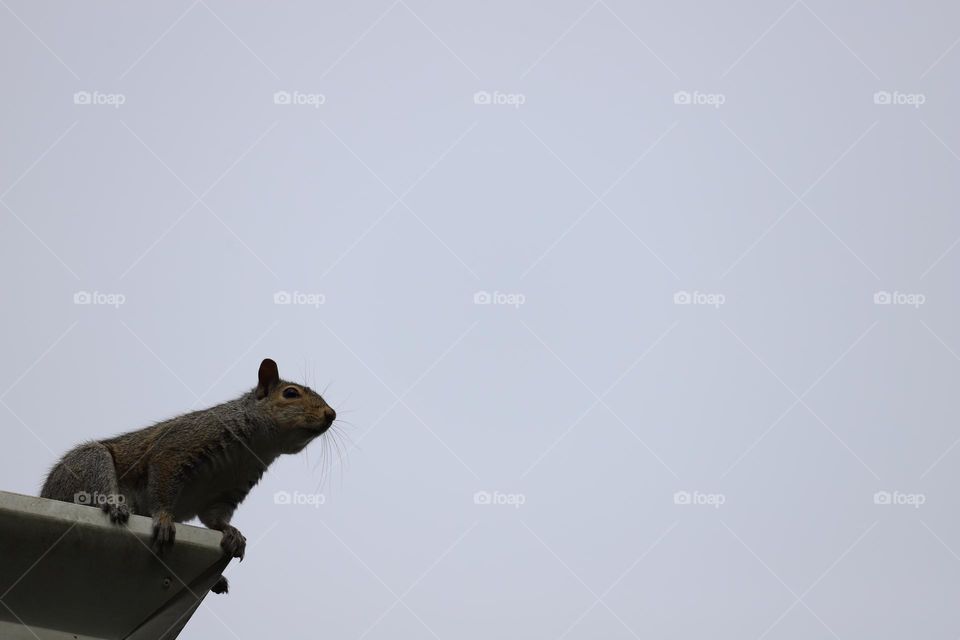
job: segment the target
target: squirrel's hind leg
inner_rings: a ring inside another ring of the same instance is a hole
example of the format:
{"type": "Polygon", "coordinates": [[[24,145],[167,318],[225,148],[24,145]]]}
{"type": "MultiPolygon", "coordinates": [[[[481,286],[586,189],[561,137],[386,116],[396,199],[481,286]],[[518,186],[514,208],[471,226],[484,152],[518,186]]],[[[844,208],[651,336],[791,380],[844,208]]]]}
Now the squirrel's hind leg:
{"type": "Polygon", "coordinates": [[[229,584],[227,578],[221,575],[219,579],[211,589],[211,592],[217,594],[225,594],[229,593],[229,584]]]}
{"type": "Polygon", "coordinates": [[[41,497],[89,506],[99,506],[116,523],[125,523],[129,518],[130,512],[124,497],[120,492],[114,461],[109,449],[100,442],[91,442],[79,446],[66,454],[51,471],[41,492],[41,497]]]}

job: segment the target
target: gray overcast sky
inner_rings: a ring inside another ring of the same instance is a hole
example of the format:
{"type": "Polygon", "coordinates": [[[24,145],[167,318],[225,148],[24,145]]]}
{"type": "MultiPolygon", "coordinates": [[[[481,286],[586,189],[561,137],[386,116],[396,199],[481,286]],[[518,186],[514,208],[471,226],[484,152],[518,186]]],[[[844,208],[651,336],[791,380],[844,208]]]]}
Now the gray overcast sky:
{"type": "Polygon", "coordinates": [[[183,638],[899,638],[960,636],[960,540],[956,392],[960,369],[960,325],[957,321],[960,10],[951,2],[629,2],[625,1],[236,3],[214,0],[145,3],[1,1],[0,16],[3,142],[0,146],[0,267],[3,271],[0,489],[35,494],[55,457],[81,440],[104,437],[231,398],[253,386],[261,357],[275,358],[284,376],[325,388],[354,446],[322,487],[321,444],[274,466],[234,519],[250,541],[247,560],[231,568],[232,594],[208,599],[183,638]]]}

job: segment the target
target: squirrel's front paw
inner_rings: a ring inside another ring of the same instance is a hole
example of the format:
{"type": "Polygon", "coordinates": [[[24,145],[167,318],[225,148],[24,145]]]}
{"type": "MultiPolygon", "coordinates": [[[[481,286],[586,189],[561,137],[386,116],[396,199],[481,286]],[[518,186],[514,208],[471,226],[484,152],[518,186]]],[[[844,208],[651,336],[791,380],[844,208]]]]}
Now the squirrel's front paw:
{"type": "Polygon", "coordinates": [[[153,521],[153,549],[156,554],[160,555],[171,549],[174,543],[176,535],[176,529],[175,524],[171,515],[167,513],[162,513],[154,516],[153,521]]]}
{"type": "Polygon", "coordinates": [[[129,521],[130,513],[129,507],[125,503],[117,504],[112,503],[106,506],[102,509],[109,515],[111,522],[118,524],[123,524],[129,521]]]}
{"type": "Polygon", "coordinates": [[[242,562],[245,556],[246,539],[235,527],[229,526],[223,530],[223,535],[221,543],[222,548],[230,557],[239,558],[242,562]]]}

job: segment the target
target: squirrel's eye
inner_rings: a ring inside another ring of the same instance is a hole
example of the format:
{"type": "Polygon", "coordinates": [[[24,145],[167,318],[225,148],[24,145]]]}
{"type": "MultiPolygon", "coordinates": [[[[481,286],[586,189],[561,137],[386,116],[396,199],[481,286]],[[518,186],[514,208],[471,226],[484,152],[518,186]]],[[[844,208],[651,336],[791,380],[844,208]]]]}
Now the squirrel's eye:
{"type": "Polygon", "coordinates": [[[282,394],[284,398],[291,399],[300,397],[300,392],[296,388],[290,387],[286,387],[288,388],[284,389],[282,394]]]}

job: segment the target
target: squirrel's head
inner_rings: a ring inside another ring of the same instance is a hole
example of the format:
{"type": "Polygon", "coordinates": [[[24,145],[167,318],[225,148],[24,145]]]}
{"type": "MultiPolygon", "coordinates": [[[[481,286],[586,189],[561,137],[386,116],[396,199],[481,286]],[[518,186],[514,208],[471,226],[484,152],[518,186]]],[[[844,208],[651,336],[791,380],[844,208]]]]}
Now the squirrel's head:
{"type": "Polygon", "coordinates": [[[308,387],[280,379],[277,364],[271,359],[264,359],[259,367],[258,384],[254,392],[255,401],[260,409],[266,414],[276,427],[280,446],[284,453],[297,453],[305,448],[309,443],[329,429],[336,418],[336,413],[321,396],[308,387]]]}

